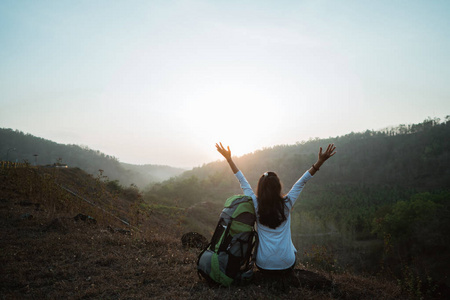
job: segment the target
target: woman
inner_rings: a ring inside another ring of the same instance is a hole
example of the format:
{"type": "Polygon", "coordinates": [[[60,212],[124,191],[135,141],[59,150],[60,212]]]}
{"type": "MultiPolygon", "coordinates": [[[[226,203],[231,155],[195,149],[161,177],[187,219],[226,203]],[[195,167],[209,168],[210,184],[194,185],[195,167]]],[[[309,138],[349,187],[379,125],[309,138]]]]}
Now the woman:
{"type": "Polygon", "coordinates": [[[231,157],[231,152],[228,146],[226,150],[221,143],[216,145],[217,151],[222,154],[227,161],[236,177],[239,181],[245,195],[252,197],[257,217],[257,229],[259,237],[259,245],[257,251],[256,264],[259,269],[263,271],[283,271],[292,269],[295,264],[295,255],[297,251],[292,243],[290,227],[290,213],[299,195],[307,181],[317,172],[324,162],[336,153],[334,144],[329,144],[325,152],[322,152],[321,146],[318,155],[318,160],[303,175],[294,185],[286,196],[281,194],[281,183],[277,175],[273,172],[265,172],[258,181],[257,194],[255,195],[251,187],[241,171],[236,166],[231,157]]]}

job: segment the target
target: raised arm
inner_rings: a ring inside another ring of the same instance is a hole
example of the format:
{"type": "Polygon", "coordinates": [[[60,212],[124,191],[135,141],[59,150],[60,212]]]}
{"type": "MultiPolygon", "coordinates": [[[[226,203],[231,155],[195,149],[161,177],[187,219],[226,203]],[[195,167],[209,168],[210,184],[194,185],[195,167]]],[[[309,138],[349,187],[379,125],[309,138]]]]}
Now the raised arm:
{"type": "Polygon", "coordinates": [[[234,174],[235,174],[240,171],[239,170],[233,161],[231,156],[231,152],[229,147],[228,145],[226,150],[222,143],[217,144],[216,142],[216,147],[218,152],[226,159],[234,174]]]}
{"type": "Polygon", "coordinates": [[[328,159],[336,153],[335,151],[336,147],[335,148],[334,144],[329,144],[326,150],[322,154],[322,148],[321,146],[318,154],[318,158],[317,162],[313,164],[311,168],[308,170],[311,175],[314,175],[319,169],[327,159],[328,159]]]}

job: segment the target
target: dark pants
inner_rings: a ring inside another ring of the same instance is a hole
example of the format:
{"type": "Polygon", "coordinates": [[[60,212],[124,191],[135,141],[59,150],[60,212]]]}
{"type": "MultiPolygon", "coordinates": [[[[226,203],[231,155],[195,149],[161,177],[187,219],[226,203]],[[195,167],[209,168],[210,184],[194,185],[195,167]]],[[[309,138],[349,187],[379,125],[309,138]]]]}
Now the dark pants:
{"type": "Polygon", "coordinates": [[[257,266],[260,272],[261,276],[261,280],[269,285],[269,287],[281,292],[284,291],[288,291],[290,286],[299,287],[300,283],[294,272],[295,262],[291,267],[281,270],[269,270],[263,269],[257,266]]]}
{"type": "Polygon", "coordinates": [[[259,270],[263,273],[267,275],[276,276],[289,275],[293,270],[295,266],[296,262],[294,262],[294,264],[290,267],[286,269],[278,270],[269,270],[261,268],[257,265],[256,265],[258,269],[259,270]]]}

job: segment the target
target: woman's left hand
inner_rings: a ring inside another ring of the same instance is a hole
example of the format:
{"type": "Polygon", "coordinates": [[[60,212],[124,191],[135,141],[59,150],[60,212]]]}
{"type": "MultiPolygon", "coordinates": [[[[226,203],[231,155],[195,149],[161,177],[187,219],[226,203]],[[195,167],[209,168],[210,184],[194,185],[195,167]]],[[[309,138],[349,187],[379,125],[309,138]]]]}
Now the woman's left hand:
{"type": "Polygon", "coordinates": [[[335,152],[336,146],[335,148],[334,144],[329,144],[326,150],[322,154],[322,148],[321,146],[319,152],[318,157],[318,161],[322,163],[324,162],[335,154],[336,154],[336,150],[335,152]]]}

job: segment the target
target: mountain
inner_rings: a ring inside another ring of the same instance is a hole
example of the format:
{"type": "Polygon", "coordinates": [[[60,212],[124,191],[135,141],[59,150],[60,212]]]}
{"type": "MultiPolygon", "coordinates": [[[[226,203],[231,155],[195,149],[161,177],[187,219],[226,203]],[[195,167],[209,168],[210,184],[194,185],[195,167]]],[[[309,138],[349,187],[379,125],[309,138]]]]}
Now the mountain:
{"type": "Polygon", "coordinates": [[[102,176],[107,176],[109,180],[118,180],[122,184],[126,186],[133,184],[143,188],[151,183],[164,180],[180,174],[185,170],[166,166],[152,165],[138,166],[119,162],[117,158],[89,148],[84,146],[61,144],[12,129],[0,128],[0,160],[5,160],[22,162],[26,161],[32,164],[44,165],[65,164],[71,167],[78,167],[91,174],[97,175],[101,169],[102,176]]]}

